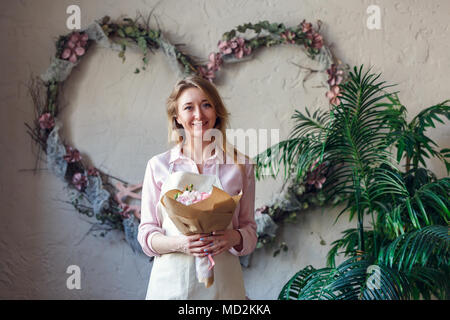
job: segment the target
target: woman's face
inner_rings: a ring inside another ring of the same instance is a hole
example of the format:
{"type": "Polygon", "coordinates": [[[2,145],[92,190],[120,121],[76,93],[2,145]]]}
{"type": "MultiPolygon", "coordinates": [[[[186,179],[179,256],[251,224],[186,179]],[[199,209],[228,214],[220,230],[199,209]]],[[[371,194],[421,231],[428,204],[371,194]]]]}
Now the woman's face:
{"type": "Polygon", "coordinates": [[[183,91],[177,100],[178,104],[178,115],[176,119],[179,124],[183,126],[188,136],[192,138],[195,137],[203,137],[205,131],[214,127],[217,117],[215,109],[206,96],[199,88],[188,88],[183,91]]]}

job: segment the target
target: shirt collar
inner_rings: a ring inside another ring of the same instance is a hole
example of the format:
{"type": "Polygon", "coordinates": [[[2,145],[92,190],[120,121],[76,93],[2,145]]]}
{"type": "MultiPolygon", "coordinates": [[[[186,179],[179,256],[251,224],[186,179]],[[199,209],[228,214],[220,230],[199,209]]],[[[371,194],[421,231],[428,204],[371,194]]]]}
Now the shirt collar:
{"type": "MultiPolygon", "coordinates": [[[[181,143],[179,143],[171,149],[170,153],[169,164],[179,159],[187,159],[192,161],[192,159],[188,157],[183,155],[181,151],[181,143]]],[[[204,162],[208,162],[212,161],[217,158],[217,153],[213,153],[215,154],[213,155],[204,162]]]]}

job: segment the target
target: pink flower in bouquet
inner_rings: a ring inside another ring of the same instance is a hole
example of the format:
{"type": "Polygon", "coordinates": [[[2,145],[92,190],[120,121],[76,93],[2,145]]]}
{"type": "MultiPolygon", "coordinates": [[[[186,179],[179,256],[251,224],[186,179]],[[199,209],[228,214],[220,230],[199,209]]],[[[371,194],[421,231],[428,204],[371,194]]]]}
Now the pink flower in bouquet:
{"type": "Polygon", "coordinates": [[[337,105],[341,103],[340,102],[339,96],[342,96],[341,92],[340,94],[340,89],[338,85],[336,85],[332,87],[331,90],[326,93],[326,97],[331,101],[329,102],[333,105],[337,105]]]}
{"type": "Polygon", "coordinates": [[[69,146],[66,146],[66,155],[64,156],[64,160],[71,163],[80,161],[82,158],[78,150],[69,146]]]}
{"type": "Polygon", "coordinates": [[[72,182],[75,186],[77,189],[81,191],[83,187],[85,187],[87,184],[87,180],[86,176],[78,172],[79,173],[75,173],[72,178],[72,182]]]}
{"type": "Polygon", "coordinates": [[[187,185],[183,193],[179,192],[175,195],[175,200],[186,205],[190,205],[206,199],[211,195],[210,193],[197,191],[198,190],[193,190],[193,186],[192,184],[188,186],[187,185]]]}
{"type": "Polygon", "coordinates": [[[88,39],[88,35],[85,33],[81,34],[78,32],[74,32],[69,38],[65,45],[64,49],[61,55],[61,59],[68,60],[73,63],[77,61],[79,57],[85,54],[88,39]]]}
{"type": "Polygon", "coordinates": [[[55,124],[53,116],[49,113],[43,113],[39,118],[39,124],[42,130],[43,129],[51,129],[53,128],[55,124]]]}

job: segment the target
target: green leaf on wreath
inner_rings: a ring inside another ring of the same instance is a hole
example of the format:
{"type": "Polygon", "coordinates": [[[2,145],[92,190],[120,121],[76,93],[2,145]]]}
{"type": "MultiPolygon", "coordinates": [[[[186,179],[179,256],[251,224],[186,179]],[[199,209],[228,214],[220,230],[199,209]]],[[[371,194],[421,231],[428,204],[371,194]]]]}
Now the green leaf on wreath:
{"type": "Polygon", "coordinates": [[[128,25],[125,29],[125,33],[130,36],[134,36],[134,31],[133,27],[129,26],[128,25]]]}
{"type": "Polygon", "coordinates": [[[145,54],[147,47],[147,43],[144,37],[138,37],[137,40],[138,45],[145,54]]]}
{"type": "Polygon", "coordinates": [[[226,41],[230,40],[236,36],[236,30],[232,29],[234,30],[232,30],[229,32],[224,34],[225,38],[225,40],[228,40],[226,41]]]}
{"type": "Polygon", "coordinates": [[[126,37],[125,34],[122,29],[118,29],[117,32],[120,37],[125,38],[126,37]]]}
{"type": "Polygon", "coordinates": [[[268,29],[270,33],[271,32],[274,33],[278,31],[278,24],[276,23],[272,23],[272,25],[271,23],[268,29]]]}
{"type": "Polygon", "coordinates": [[[269,29],[270,25],[270,23],[266,20],[264,21],[263,21],[260,23],[261,27],[265,29],[269,29]]]}
{"type": "Polygon", "coordinates": [[[125,55],[125,51],[121,51],[121,53],[120,51],[118,55],[121,59],[122,57],[122,62],[124,63],[126,59],[125,55]]]}

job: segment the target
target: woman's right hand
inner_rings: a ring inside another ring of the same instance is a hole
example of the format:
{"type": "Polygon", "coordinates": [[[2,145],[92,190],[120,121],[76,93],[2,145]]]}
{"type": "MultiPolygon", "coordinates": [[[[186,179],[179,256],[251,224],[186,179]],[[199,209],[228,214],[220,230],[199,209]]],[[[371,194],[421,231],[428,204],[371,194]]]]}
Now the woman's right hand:
{"type": "Polygon", "coordinates": [[[178,243],[177,247],[177,251],[180,252],[197,257],[205,257],[208,252],[207,250],[212,242],[212,240],[207,240],[210,234],[204,233],[202,234],[197,234],[186,236],[188,235],[182,235],[178,236],[177,243],[178,243]]]}

